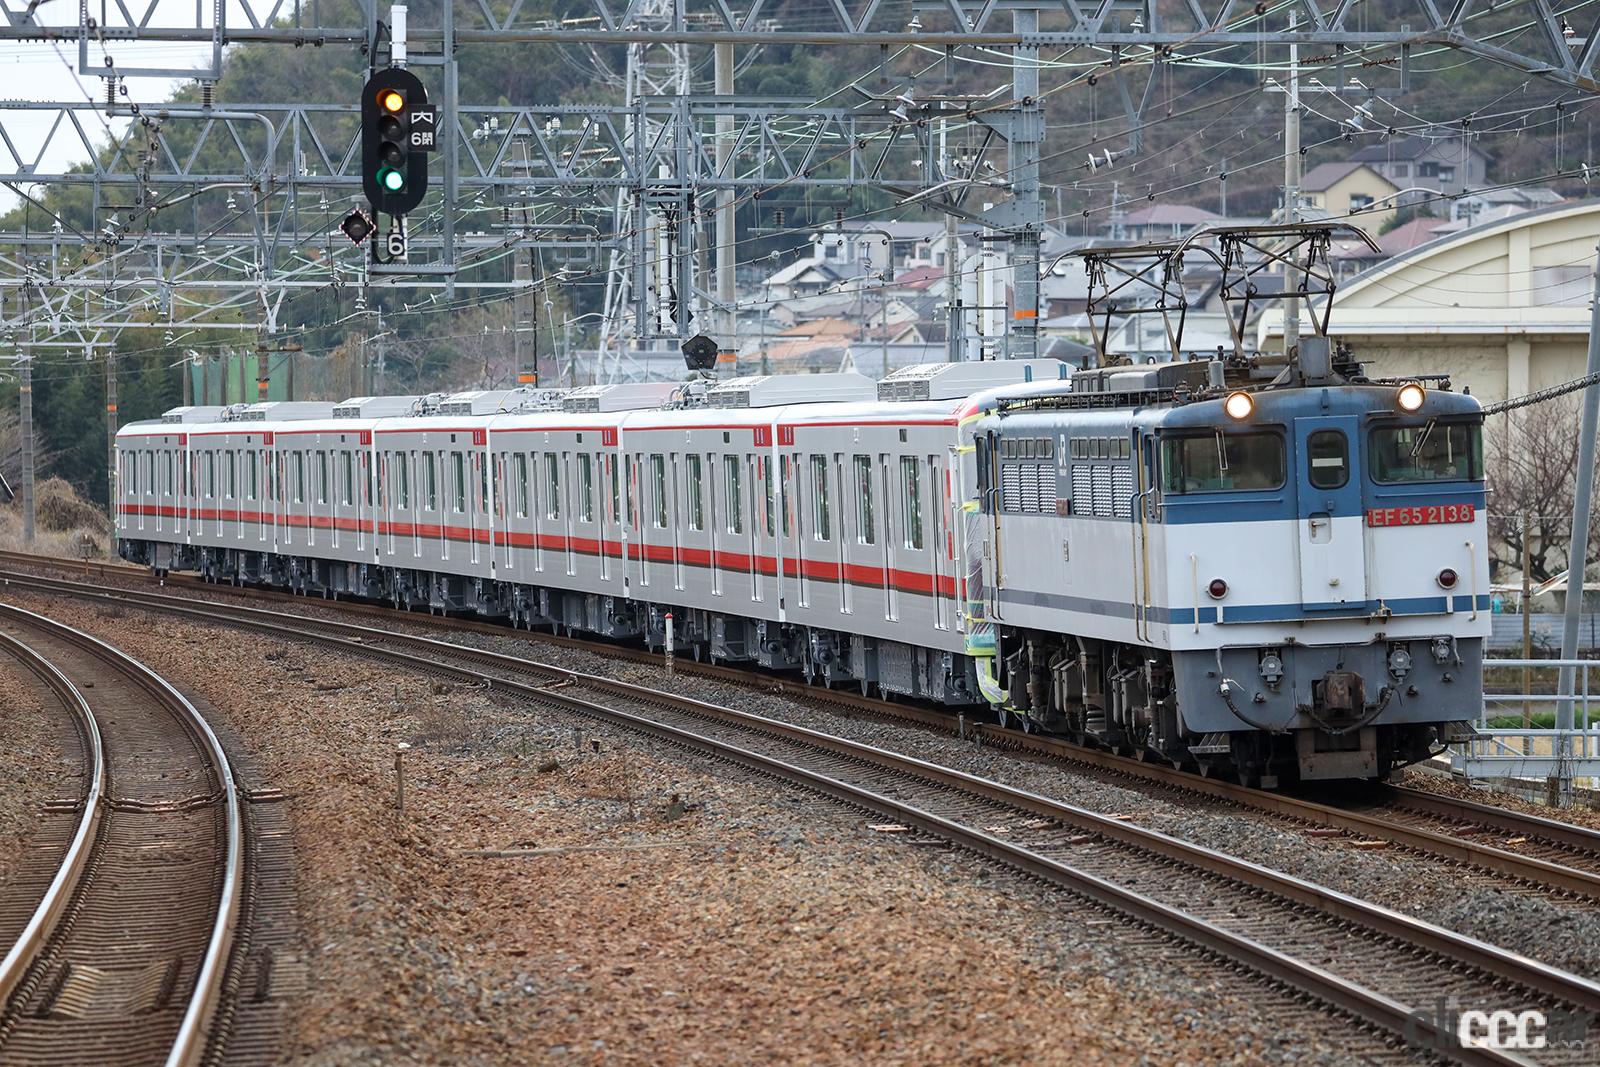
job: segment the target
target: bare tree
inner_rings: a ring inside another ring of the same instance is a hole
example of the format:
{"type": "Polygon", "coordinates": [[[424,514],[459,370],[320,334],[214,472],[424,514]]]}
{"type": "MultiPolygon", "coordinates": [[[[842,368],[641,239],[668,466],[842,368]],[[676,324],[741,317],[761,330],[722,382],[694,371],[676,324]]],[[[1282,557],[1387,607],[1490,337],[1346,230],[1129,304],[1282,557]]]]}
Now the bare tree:
{"type": "MultiPolygon", "coordinates": [[[[1491,418],[1485,434],[1486,470],[1489,493],[1489,553],[1492,572],[1521,572],[1524,549],[1526,545],[1529,575],[1534,582],[1542,581],[1567,568],[1571,515],[1577,473],[1578,419],[1576,403],[1559,401],[1491,418]]],[[[1592,521],[1588,533],[1588,559],[1595,560],[1600,546],[1600,532],[1592,521]]]]}

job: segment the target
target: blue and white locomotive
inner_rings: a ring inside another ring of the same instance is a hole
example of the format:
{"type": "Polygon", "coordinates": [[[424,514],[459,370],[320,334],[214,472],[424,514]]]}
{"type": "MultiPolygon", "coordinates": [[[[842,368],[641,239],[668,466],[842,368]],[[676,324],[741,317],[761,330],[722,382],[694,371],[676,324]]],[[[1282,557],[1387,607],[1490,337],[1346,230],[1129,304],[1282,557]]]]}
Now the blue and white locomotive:
{"type": "Polygon", "coordinates": [[[1411,382],[1370,383],[1334,370],[1330,353],[1313,340],[1301,364],[1261,387],[1229,387],[1230,367],[1185,363],[1079,372],[1070,392],[1012,399],[997,393],[972,426],[980,528],[971,551],[983,561],[981,613],[993,626],[1004,702],[1048,728],[1250,779],[1375,778],[1466,736],[1482,705],[1482,644],[1490,629],[1480,405],[1474,398],[1411,382]]]}
{"type": "Polygon", "coordinates": [[[119,433],[117,528],[121,555],[160,569],[196,569],[211,580],[265,584],[661,643],[671,612],[678,651],[802,672],[820,684],[844,684],[953,705],[990,705],[1029,726],[1250,780],[1378,777],[1464,735],[1481,704],[1482,641],[1489,629],[1480,407],[1473,398],[1412,382],[1369,383],[1314,342],[1282,373],[1250,361],[1195,361],[1075,372],[1048,361],[911,367],[875,384],[856,374],[738,379],[708,387],[597,387],[564,394],[495,394],[175,411],[119,433]]]}

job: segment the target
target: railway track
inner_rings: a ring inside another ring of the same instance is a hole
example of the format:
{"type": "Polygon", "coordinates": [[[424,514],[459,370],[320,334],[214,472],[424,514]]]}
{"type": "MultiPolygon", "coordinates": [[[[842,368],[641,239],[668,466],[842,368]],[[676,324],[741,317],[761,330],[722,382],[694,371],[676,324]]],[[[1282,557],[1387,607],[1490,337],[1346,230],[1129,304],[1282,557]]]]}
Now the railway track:
{"type": "Polygon", "coordinates": [[[1453,1035],[1453,1015],[1436,1009],[1539,1010],[1584,1043],[1582,1047],[1543,1050],[1539,1062],[1586,1063],[1600,1044],[1600,984],[1317,885],[1201,848],[1136,825],[892,752],[674,694],[439,640],[372,627],[132,590],[105,591],[57,586],[59,591],[263,633],[492,688],[550,707],[592,716],[795,783],[864,810],[913,834],[948,842],[1095,902],[1134,924],[1153,927],[1321,1002],[1400,1043],[1427,1048],[1468,1063],[1527,1062],[1502,1051],[1461,1046],[1453,1035]]]}
{"type": "MultiPolygon", "coordinates": [[[[799,680],[679,657],[677,670],[717,680],[784,694],[837,713],[893,719],[945,733],[957,729],[975,741],[1055,762],[1075,771],[1258,813],[1305,831],[1324,831],[1362,848],[1380,844],[1465,867],[1528,891],[1600,904],[1600,832],[1507,809],[1405,788],[1385,786],[1348,803],[1325,803],[1277,791],[1258,790],[1054,738],[980,722],[956,724],[948,711],[872,698],[848,691],[821,689],[799,680]]],[[[249,597],[278,603],[315,605],[375,621],[401,619],[454,631],[499,637],[526,636],[531,642],[575,648],[633,662],[660,664],[661,657],[645,650],[569,636],[519,631],[489,622],[444,616],[426,616],[361,602],[312,600],[272,590],[250,589],[249,597]]],[[[0,551],[0,564],[72,568],[70,562],[0,551]]],[[[164,581],[171,586],[208,592],[234,588],[206,584],[194,577],[169,575],[164,581]]],[[[96,572],[149,582],[151,576],[144,569],[112,564],[96,572]]],[[[0,579],[30,580],[39,576],[0,571],[0,579]]]]}
{"type": "Polygon", "coordinates": [[[240,797],[220,742],[193,705],[163,678],[109,644],[35,613],[0,604],[0,648],[23,661],[71,707],[84,741],[86,787],[78,805],[77,829],[29,923],[0,966],[0,1062],[21,1067],[70,1063],[160,1064],[181,1067],[202,1063],[226,1026],[224,989],[237,936],[244,889],[245,841],[240,797]]]}

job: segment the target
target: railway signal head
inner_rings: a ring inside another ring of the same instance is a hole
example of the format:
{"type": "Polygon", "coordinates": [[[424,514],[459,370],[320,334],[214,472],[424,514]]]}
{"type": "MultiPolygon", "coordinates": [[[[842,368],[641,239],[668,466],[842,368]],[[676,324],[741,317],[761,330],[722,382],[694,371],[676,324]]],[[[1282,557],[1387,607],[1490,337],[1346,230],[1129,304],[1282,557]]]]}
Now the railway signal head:
{"type": "Polygon", "coordinates": [[[359,209],[354,209],[341,222],[338,228],[352,243],[359,246],[365,242],[376,229],[374,222],[367,214],[359,209]]]}
{"type": "Polygon", "coordinates": [[[427,187],[427,155],[432,146],[433,109],[427,105],[425,90],[416,75],[398,67],[374,72],[363,90],[362,106],[363,192],[374,210],[400,216],[414,210],[421,203],[427,187]],[[417,147],[417,135],[425,131],[413,127],[426,127],[427,149],[417,147]]]}
{"type": "Polygon", "coordinates": [[[710,370],[715,366],[718,349],[716,342],[704,334],[698,335],[683,343],[680,347],[688,368],[692,370],[710,370]]]}

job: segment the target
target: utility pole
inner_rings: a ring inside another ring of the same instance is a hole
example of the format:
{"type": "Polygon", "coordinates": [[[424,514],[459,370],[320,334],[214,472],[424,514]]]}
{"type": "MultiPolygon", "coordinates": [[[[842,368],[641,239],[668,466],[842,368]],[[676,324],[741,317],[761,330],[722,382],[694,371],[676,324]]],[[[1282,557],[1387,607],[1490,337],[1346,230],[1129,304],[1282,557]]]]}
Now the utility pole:
{"type": "Polygon", "coordinates": [[[192,355],[187,350],[179,364],[181,376],[181,404],[186,407],[193,406],[192,355]]]}
{"type": "Polygon", "coordinates": [[[35,537],[35,501],[34,494],[35,472],[35,455],[33,421],[33,404],[31,362],[32,358],[29,343],[24,339],[21,350],[19,398],[20,402],[20,427],[23,466],[21,484],[24,542],[31,544],[35,537]]]}
{"type": "MultiPolygon", "coordinates": [[[[736,374],[738,343],[737,339],[735,213],[735,191],[730,187],[716,192],[715,265],[716,298],[722,309],[716,373],[721,377],[736,374]]],[[[730,99],[734,91],[734,46],[730,43],[715,43],[714,48],[714,90],[718,97],[730,99]]],[[[717,115],[716,124],[715,162],[719,174],[726,177],[733,146],[734,121],[731,113],[717,115]]]]}
{"type": "Polygon", "coordinates": [[[116,436],[118,428],[118,359],[115,344],[107,349],[106,365],[106,442],[108,466],[108,514],[115,515],[116,501],[116,436]]]}
{"type": "MultiPolygon", "coordinates": [[[[1600,389],[1592,383],[1583,390],[1578,450],[1578,467],[1573,506],[1561,659],[1569,662],[1576,659],[1587,563],[1587,536],[1590,523],[1595,461],[1597,423],[1600,419],[1600,389]]],[[[1574,727],[1573,695],[1576,677],[1575,667],[1568,665],[1560,668],[1559,693],[1565,697],[1556,705],[1556,754],[1559,782],[1558,802],[1563,808],[1572,804],[1571,733],[1574,727]]],[[[1600,374],[1600,245],[1597,244],[1586,372],[1590,376],[1600,374]]]]}
{"type": "MultiPolygon", "coordinates": [[[[1299,203],[1301,172],[1300,142],[1301,122],[1299,87],[1299,53],[1297,44],[1291,43],[1289,67],[1285,95],[1284,169],[1284,202],[1283,219],[1286,226],[1299,223],[1299,203]]],[[[1283,348],[1286,358],[1298,348],[1300,303],[1297,293],[1300,283],[1299,272],[1286,262],[1285,270],[1284,337],[1283,348]]],[[[1288,29],[1291,34],[1297,30],[1297,12],[1290,11],[1288,29]]]]}
{"type": "Polygon", "coordinates": [[[266,402],[269,398],[270,379],[269,362],[269,351],[265,341],[261,339],[257,345],[257,401],[266,402]]]}
{"type": "MultiPolygon", "coordinates": [[[[1521,596],[1522,658],[1526,661],[1532,658],[1530,602],[1531,592],[1531,547],[1529,541],[1529,512],[1524,508],[1520,513],[1522,590],[1521,596]]],[[[1525,696],[1531,692],[1531,667],[1524,666],[1522,672],[1522,689],[1525,696]]],[[[1526,698],[1523,703],[1523,729],[1529,729],[1532,725],[1531,704],[1526,698]]]]}
{"type": "MultiPolygon", "coordinates": [[[[965,324],[962,303],[961,263],[962,253],[959,238],[958,220],[954,214],[947,212],[944,218],[944,245],[946,258],[947,358],[951,363],[965,360],[965,324]]],[[[948,151],[948,119],[941,119],[939,129],[941,173],[948,174],[952,172],[948,151]]],[[[763,338],[763,356],[765,356],[765,342],[763,338]]]]}
{"type": "MultiPolygon", "coordinates": [[[[1003,358],[1032,359],[1038,355],[1038,317],[1040,278],[1040,247],[1044,212],[1040,198],[1040,148],[1044,134],[1044,117],[1039,95],[1038,47],[1015,47],[1012,71],[1014,96],[1019,106],[1009,129],[1007,162],[1012,184],[1014,214],[1009,228],[1013,292],[1010,327],[1003,358]]],[[[1039,8],[1021,8],[1013,11],[1013,32],[1024,36],[1038,34],[1039,8]]]]}

